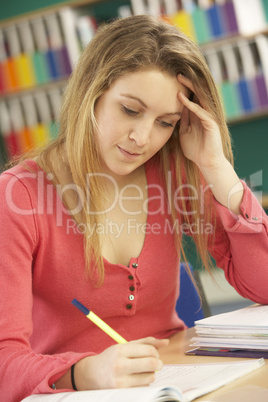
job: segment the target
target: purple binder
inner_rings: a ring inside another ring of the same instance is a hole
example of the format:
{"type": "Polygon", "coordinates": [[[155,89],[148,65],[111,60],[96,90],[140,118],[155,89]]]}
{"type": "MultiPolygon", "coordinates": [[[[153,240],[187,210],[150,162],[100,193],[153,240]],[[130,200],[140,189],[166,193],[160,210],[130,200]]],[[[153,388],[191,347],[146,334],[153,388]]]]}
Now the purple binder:
{"type": "Polygon", "coordinates": [[[263,107],[268,106],[268,96],[267,89],[265,81],[263,74],[260,74],[256,76],[256,83],[258,94],[259,101],[260,107],[263,107]]]}
{"type": "Polygon", "coordinates": [[[235,11],[234,6],[232,1],[228,0],[227,0],[223,7],[223,9],[225,12],[225,18],[226,24],[228,28],[229,33],[234,34],[238,33],[239,30],[238,27],[235,11]]]}

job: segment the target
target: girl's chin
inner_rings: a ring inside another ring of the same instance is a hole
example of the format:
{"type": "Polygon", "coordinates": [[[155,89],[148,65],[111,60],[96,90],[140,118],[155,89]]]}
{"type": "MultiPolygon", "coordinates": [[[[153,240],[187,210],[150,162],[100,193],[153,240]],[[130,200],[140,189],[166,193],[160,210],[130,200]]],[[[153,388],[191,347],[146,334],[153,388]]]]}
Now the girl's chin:
{"type": "Polygon", "coordinates": [[[104,166],[102,170],[102,173],[106,175],[114,177],[116,176],[120,177],[121,176],[126,176],[130,174],[137,169],[138,166],[131,166],[133,167],[128,166],[124,166],[121,168],[117,166],[115,167],[104,166]]]}

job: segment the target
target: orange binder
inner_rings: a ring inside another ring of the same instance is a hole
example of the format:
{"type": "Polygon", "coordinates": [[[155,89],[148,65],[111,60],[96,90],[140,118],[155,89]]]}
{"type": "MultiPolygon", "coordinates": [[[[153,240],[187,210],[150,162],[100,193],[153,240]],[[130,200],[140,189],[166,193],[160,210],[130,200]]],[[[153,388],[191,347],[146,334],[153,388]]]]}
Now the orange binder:
{"type": "Polygon", "coordinates": [[[19,58],[20,54],[20,50],[18,38],[15,26],[12,25],[7,27],[4,32],[6,39],[5,45],[6,43],[7,57],[7,68],[8,74],[10,81],[10,90],[14,90],[22,88],[20,74],[21,76],[20,67],[20,63],[19,58]]]}

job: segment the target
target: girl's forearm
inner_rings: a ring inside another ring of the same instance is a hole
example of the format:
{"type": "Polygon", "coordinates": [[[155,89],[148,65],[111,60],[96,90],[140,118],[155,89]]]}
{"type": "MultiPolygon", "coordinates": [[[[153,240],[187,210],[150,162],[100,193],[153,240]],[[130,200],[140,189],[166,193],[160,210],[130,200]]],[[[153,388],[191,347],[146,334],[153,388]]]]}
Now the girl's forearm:
{"type": "Polygon", "coordinates": [[[202,173],[206,181],[211,187],[213,194],[217,201],[226,207],[230,209],[233,213],[238,214],[240,213],[240,205],[242,201],[243,195],[243,185],[240,180],[230,162],[225,159],[217,168],[213,169],[201,169],[201,173],[202,173]]]}

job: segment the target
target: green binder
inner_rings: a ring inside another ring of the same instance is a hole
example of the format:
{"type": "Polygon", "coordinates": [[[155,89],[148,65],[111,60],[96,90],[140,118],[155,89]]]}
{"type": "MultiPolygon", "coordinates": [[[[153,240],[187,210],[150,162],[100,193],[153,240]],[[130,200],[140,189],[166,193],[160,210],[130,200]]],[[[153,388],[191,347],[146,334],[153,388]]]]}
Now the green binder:
{"type": "Polygon", "coordinates": [[[38,84],[42,84],[46,83],[50,81],[49,70],[48,72],[47,61],[44,53],[38,51],[33,54],[33,61],[36,78],[38,84]]]}
{"type": "Polygon", "coordinates": [[[205,43],[210,41],[212,36],[210,30],[206,12],[202,9],[198,7],[197,7],[193,10],[192,15],[192,17],[195,31],[198,43],[200,44],[205,43]]]}
{"type": "Polygon", "coordinates": [[[239,98],[236,86],[232,83],[227,81],[223,83],[222,84],[220,88],[222,96],[225,112],[227,120],[228,119],[234,118],[242,115],[243,111],[242,107],[241,107],[239,98]]]}

